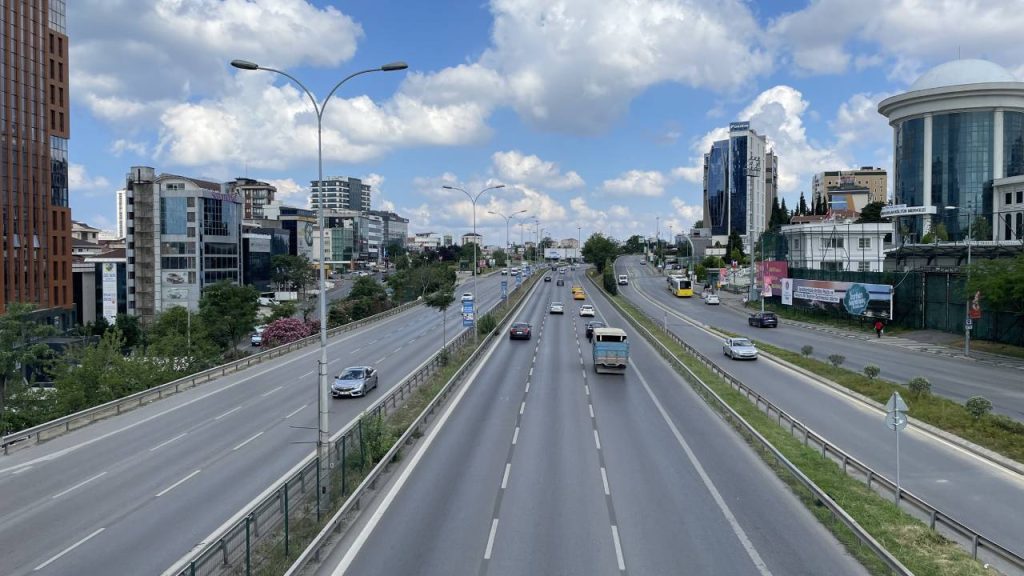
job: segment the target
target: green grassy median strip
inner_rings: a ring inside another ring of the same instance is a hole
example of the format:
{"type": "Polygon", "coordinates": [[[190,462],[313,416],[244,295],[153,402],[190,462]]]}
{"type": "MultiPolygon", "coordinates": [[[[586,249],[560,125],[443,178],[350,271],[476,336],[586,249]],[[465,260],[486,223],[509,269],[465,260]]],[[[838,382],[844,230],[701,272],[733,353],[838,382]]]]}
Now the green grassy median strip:
{"type": "Polygon", "coordinates": [[[762,342],[757,341],[758,348],[779,358],[833,381],[846,388],[864,395],[884,404],[894,391],[899,391],[907,400],[910,416],[1014,460],[1024,464],[1024,424],[1002,415],[987,414],[977,418],[971,415],[964,406],[948,399],[928,393],[916,394],[909,391],[907,387],[877,377],[872,379],[862,374],[762,342]]]}
{"type": "MultiPolygon", "coordinates": [[[[795,437],[762,412],[723,379],[715,374],[665,334],[661,327],[622,297],[609,296],[653,334],[667,348],[743,418],[838,504],[884,547],[914,573],[947,576],[985,575],[989,573],[959,546],[901,510],[857,480],[848,476],[832,460],[822,457],[819,451],[806,447],[795,437]]],[[[874,574],[889,574],[888,570],[877,557],[858,541],[856,536],[834,518],[829,510],[815,501],[812,495],[767,452],[760,450],[757,443],[748,438],[759,454],[780,477],[852,554],[874,574]]],[[[685,378],[690,378],[686,371],[676,368],[685,378]]],[[[700,393],[699,384],[693,383],[700,393]]]]}

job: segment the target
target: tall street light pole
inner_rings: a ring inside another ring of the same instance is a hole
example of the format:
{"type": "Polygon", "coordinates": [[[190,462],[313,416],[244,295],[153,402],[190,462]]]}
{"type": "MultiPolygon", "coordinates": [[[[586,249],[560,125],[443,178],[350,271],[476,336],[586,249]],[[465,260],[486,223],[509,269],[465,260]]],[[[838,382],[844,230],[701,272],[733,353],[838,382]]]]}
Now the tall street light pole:
{"type": "Polygon", "coordinates": [[[527,212],[528,211],[524,209],[513,213],[507,216],[499,212],[495,211],[488,211],[489,214],[497,215],[505,219],[506,223],[506,267],[508,266],[509,254],[510,247],[509,232],[509,227],[511,219],[517,215],[527,212]]]}
{"type": "MultiPolygon", "coordinates": [[[[971,322],[970,312],[972,297],[967,293],[966,286],[970,280],[971,264],[972,226],[973,222],[970,213],[968,216],[967,257],[967,274],[964,292],[966,296],[964,322],[964,354],[969,357],[970,353],[970,330],[969,326],[971,322]]],[[[953,206],[946,206],[944,210],[955,210],[959,211],[959,207],[953,206]]]]}
{"type": "MultiPolygon", "coordinates": [[[[521,220],[516,223],[520,228],[520,236],[521,234],[520,242],[523,252],[520,258],[520,262],[521,264],[525,262],[526,249],[524,242],[524,227],[528,224],[521,220]]],[[[522,218],[528,218],[529,214],[525,216],[522,216],[522,218]]]]}
{"type": "Polygon", "coordinates": [[[477,303],[476,286],[478,259],[478,250],[479,238],[476,232],[476,204],[482,194],[490,190],[505,188],[504,183],[499,185],[487,187],[477,192],[475,196],[462,188],[445,185],[441,186],[445,189],[461,191],[470,199],[472,206],[473,241],[474,247],[473,253],[472,274],[473,314],[473,326],[474,342],[477,342],[476,317],[476,307],[477,303]]]}
{"type": "Polygon", "coordinates": [[[581,226],[577,226],[578,232],[578,237],[576,249],[577,254],[576,255],[577,264],[582,264],[581,251],[581,226]]]}
{"type": "MultiPolygon", "coordinates": [[[[309,98],[316,113],[317,124],[318,180],[320,195],[317,205],[317,219],[319,230],[319,258],[318,293],[320,324],[320,354],[318,370],[318,429],[317,446],[319,473],[321,478],[325,478],[325,473],[330,467],[328,414],[329,392],[327,376],[327,334],[325,252],[323,175],[322,136],[322,120],[325,107],[335,93],[345,82],[359,75],[375,72],[401,71],[409,67],[405,62],[397,61],[375,68],[363,70],[351,74],[335,84],[323,102],[319,104],[311,91],[295,77],[284,71],[259,65],[250,61],[236,59],[230,62],[233,67],[243,70],[261,70],[276,73],[286,77],[300,87],[309,98]]],[[[322,483],[323,494],[329,494],[326,483],[322,483]]]]}

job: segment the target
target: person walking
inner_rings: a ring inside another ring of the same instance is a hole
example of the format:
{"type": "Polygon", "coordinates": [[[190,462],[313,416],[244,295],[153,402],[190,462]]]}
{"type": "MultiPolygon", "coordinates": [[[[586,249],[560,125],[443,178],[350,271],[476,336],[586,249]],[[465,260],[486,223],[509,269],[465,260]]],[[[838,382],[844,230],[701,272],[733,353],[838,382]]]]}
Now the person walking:
{"type": "Polygon", "coordinates": [[[875,330],[878,338],[880,338],[883,332],[885,326],[883,322],[880,319],[875,322],[874,327],[875,330]]]}

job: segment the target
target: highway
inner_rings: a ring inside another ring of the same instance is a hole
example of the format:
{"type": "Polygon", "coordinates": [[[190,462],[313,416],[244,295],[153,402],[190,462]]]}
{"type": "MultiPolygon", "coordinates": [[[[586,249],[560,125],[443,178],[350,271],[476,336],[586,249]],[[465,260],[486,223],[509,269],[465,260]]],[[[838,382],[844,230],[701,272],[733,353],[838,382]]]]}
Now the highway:
{"type": "MultiPolygon", "coordinates": [[[[314,345],[146,406],[0,458],[0,575],[13,576],[28,574],[160,574],[313,450],[317,418],[316,369],[319,347],[314,345]]],[[[330,413],[331,430],[339,430],[441,346],[441,313],[421,306],[329,340],[329,377],[349,365],[372,364],[380,370],[380,385],[365,398],[331,400],[330,413]]],[[[477,295],[482,306],[490,306],[499,299],[499,276],[479,279],[477,295]]],[[[457,303],[448,309],[448,339],[461,332],[461,308],[457,303]]]]}
{"type": "Polygon", "coordinates": [[[686,574],[864,574],[862,569],[745,444],[599,296],[588,299],[611,325],[624,327],[631,335],[631,365],[625,376],[594,374],[581,321],[567,285],[559,288],[552,283],[542,283],[517,318],[534,324],[531,341],[511,341],[504,335],[452,400],[436,427],[417,446],[404,468],[319,568],[319,574],[519,575],[686,574]],[[565,316],[548,315],[548,304],[557,299],[567,304],[565,316]]]}
{"type": "MultiPolygon", "coordinates": [[[[895,445],[893,434],[884,424],[884,415],[824,385],[763,358],[753,362],[731,360],[722,354],[722,341],[675,317],[669,315],[669,329],[763,396],[856,458],[891,479],[895,479],[895,445]]],[[[1024,480],[1021,476],[930,436],[911,426],[901,434],[901,485],[946,513],[1018,554],[1024,554],[1024,523],[1019,515],[1008,513],[1008,502],[1024,502],[1024,480]]],[[[727,316],[710,317],[716,307],[704,305],[700,298],[679,299],[668,292],[665,279],[631,258],[618,260],[619,273],[629,271],[630,285],[620,287],[620,293],[654,318],[662,321],[668,308],[700,322],[712,323],[727,316]]],[[[798,347],[809,341],[822,347],[823,334],[792,336],[792,330],[752,328],[743,324],[724,327],[749,337],[761,339],[769,335],[785,343],[788,336],[797,339],[786,347],[798,347]]],[[[864,347],[875,351],[879,356],[884,347],[843,339],[843,344],[853,349],[864,347]]],[[[916,353],[903,350],[901,354],[909,364],[919,361],[916,353]]],[[[938,358],[926,357],[926,361],[937,362],[938,358]]]]}

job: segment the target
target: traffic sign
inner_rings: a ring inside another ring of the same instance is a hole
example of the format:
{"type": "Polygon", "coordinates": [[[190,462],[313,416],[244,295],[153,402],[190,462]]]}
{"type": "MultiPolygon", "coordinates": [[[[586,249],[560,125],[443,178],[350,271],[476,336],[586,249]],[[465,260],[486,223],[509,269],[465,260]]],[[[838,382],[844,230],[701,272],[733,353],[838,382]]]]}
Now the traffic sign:
{"type": "Polygon", "coordinates": [[[909,408],[898,392],[893,392],[886,405],[886,412],[891,413],[897,411],[902,412],[906,412],[909,408]]]}
{"type": "Polygon", "coordinates": [[[907,427],[908,419],[906,413],[909,408],[898,392],[894,391],[890,398],[886,404],[886,423],[887,427],[895,432],[896,462],[896,490],[894,496],[896,504],[898,507],[901,495],[900,478],[900,450],[899,441],[900,431],[907,427]]]}
{"type": "Polygon", "coordinates": [[[908,419],[904,413],[899,412],[888,413],[886,417],[886,424],[888,428],[894,431],[904,429],[907,425],[908,419]]]}
{"type": "Polygon", "coordinates": [[[969,330],[973,328],[973,322],[972,318],[967,318],[965,321],[965,328],[969,330]]]}

